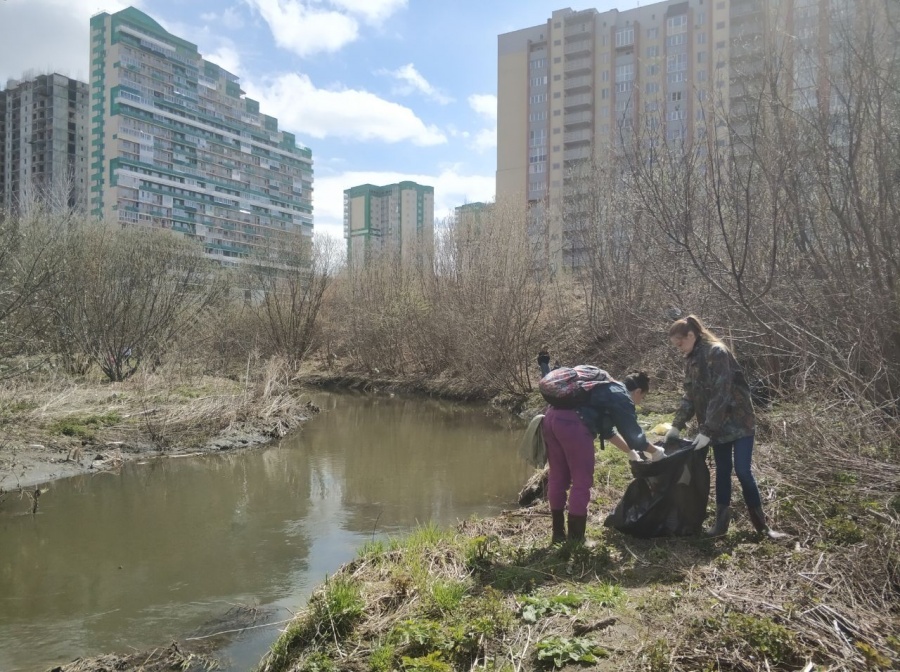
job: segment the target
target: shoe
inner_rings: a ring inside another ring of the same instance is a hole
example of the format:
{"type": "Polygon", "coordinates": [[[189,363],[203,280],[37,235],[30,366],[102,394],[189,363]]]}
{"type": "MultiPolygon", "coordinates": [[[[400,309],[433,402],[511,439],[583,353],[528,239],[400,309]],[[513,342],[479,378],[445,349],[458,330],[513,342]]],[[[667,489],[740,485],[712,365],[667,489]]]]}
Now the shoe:
{"type": "Polygon", "coordinates": [[[764,535],[771,540],[778,540],[788,538],[788,534],[779,532],[771,529],[767,524],[765,515],[761,506],[755,507],[748,507],[749,517],[756,531],[764,535]]]}
{"type": "Polygon", "coordinates": [[[593,548],[595,545],[594,541],[585,541],[585,533],[587,520],[587,516],[577,516],[570,514],[568,516],[568,541],[574,543],[583,545],[587,548],[593,548]]]}
{"type": "Polygon", "coordinates": [[[554,545],[566,542],[565,511],[563,510],[551,510],[552,522],[552,539],[551,543],[554,545]]]}
{"type": "Polygon", "coordinates": [[[724,536],[728,531],[731,518],[730,506],[726,505],[717,505],[715,523],[705,531],[706,536],[713,537],[724,536]]]}

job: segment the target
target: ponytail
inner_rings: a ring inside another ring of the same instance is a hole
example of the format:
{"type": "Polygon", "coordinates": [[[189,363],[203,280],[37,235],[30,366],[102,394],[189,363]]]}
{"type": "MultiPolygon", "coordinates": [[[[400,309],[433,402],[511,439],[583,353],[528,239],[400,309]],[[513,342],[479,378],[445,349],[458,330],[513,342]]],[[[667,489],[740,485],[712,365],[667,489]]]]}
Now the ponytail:
{"type": "Polygon", "coordinates": [[[721,342],[703,323],[697,316],[691,314],[672,323],[669,329],[669,337],[685,338],[690,332],[694,334],[698,341],[715,342],[721,342]]]}

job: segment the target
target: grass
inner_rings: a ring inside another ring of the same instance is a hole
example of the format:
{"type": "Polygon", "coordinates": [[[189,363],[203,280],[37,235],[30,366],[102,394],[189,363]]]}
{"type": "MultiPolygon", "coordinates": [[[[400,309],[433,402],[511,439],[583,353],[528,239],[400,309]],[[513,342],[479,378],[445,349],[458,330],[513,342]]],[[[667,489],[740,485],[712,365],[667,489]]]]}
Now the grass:
{"type": "Polygon", "coordinates": [[[122,420],[122,416],[117,412],[112,411],[103,414],[73,415],[61,418],[51,423],[48,428],[50,433],[90,440],[96,438],[98,430],[118,424],[122,420]]]}
{"type": "MultiPolygon", "coordinates": [[[[340,670],[464,670],[627,669],[653,672],[798,670],[808,666],[836,671],[893,669],[900,666],[900,641],[892,633],[896,616],[892,578],[900,564],[900,524],[897,519],[899,468],[884,464],[878,481],[836,454],[828,455],[836,464],[790,462],[794,453],[762,444],[754,465],[772,524],[793,534],[789,544],[768,543],[753,531],[741,506],[729,534],[720,538],[634,539],[600,526],[604,513],[612,507],[631,478],[627,457],[611,447],[597,455],[593,500],[587,533],[595,546],[550,545],[550,518],[546,502],[485,520],[467,521],[452,531],[424,525],[406,537],[369,542],[341,573],[359,582],[362,613],[338,640],[308,639],[264,672],[310,669],[307,663],[327,654],[340,670]],[[825,490],[807,481],[828,482],[825,490]]],[[[313,599],[296,621],[313,633],[327,629],[313,599]]]]}

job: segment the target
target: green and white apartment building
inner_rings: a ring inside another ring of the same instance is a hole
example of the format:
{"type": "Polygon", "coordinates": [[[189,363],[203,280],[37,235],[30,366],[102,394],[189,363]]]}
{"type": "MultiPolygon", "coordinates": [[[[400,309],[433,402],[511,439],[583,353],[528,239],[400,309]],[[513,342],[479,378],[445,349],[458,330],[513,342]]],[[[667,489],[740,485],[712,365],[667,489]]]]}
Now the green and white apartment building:
{"type": "Polygon", "coordinates": [[[170,229],[201,241],[208,255],[226,265],[237,265],[261,249],[269,239],[286,231],[312,235],[313,162],[310,149],[297,144],[294,134],[278,130],[278,120],[260,112],[258,102],[244,96],[238,77],[202,57],[195,45],[167,32],[152,18],[132,7],[113,14],[101,13],[91,18],[91,82],[90,212],[97,217],[117,220],[124,225],[144,225],[170,229]]]}
{"type": "Polygon", "coordinates": [[[434,188],[409,181],[403,181],[395,184],[380,186],[369,184],[359,185],[344,191],[344,235],[347,241],[347,261],[350,268],[358,268],[369,260],[386,253],[395,254],[402,263],[418,263],[422,261],[422,254],[432,248],[434,239],[434,188]]]}

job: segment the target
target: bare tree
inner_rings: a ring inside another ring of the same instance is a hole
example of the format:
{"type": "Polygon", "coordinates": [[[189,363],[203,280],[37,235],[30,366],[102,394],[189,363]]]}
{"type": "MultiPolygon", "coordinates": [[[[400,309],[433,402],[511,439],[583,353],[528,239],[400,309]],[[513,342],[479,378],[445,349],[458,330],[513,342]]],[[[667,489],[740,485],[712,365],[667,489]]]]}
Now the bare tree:
{"type": "Polygon", "coordinates": [[[74,345],[102,370],[111,381],[121,381],[132,375],[144,361],[156,362],[187,325],[197,320],[223,297],[225,286],[219,273],[204,256],[199,244],[167,231],[141,228],[124,228],[101,224],[86,224],[69,231],[57,284],[45,296],[61,338],[74,345]]]}
{"type": "Polygon", "coordinates": [[[251,293],[250,306],[257,318],[272,351],[295,364],[304,359],[313,347],[318,336],[319,314],[327,288],[333,280],[339,264],[338,243],[334,239],[319,234],[312,241],[299,233],[273,239],[265,255],[248,266],[248,284],[251,293]]]}

